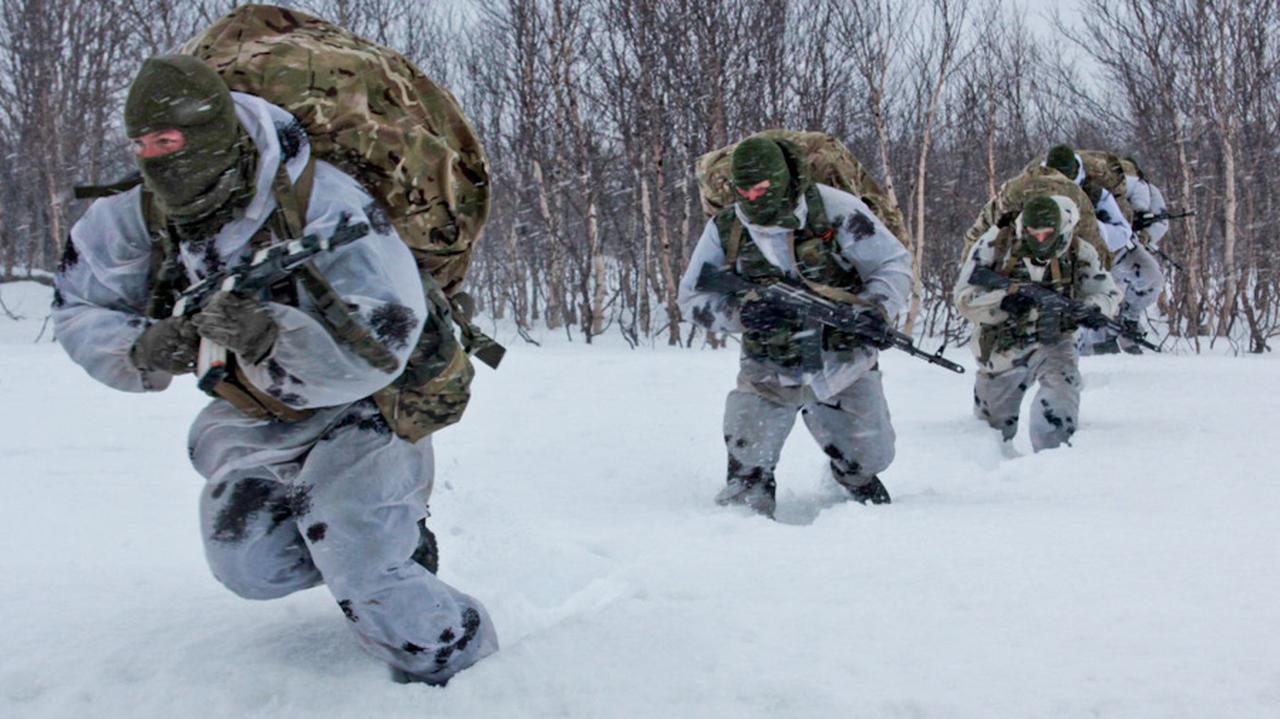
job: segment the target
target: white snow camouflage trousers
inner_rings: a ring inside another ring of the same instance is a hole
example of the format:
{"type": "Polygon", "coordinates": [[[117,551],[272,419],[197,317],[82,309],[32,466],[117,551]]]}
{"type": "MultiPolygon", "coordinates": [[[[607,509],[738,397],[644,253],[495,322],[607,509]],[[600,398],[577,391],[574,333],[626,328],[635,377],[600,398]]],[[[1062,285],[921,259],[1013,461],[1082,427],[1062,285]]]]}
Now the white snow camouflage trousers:
{"type": "Polygon", "coordinates": [[[744,364],[736,388],[727,396],[723,426],[728,458],[727,480],[753,485],[760,482],[772,488],[775,470],[785,441],[794,425],[796,413],[800,413],[808,430],[828,457],[835,479],[852,487],[860,486],[888,467],[894,458],[895,437],[878,369],[869,369],[845,389],[826,400],[820,402],[808,386],[783,386],[773,382],[763,381],[744,364]]]}
{"type": "Polygon", "coordinates": [[[216,579],[237,594],[250,599],[272,599],[324,583],[333,595],[361,645],[372,655],[407,673],[438,684],[498,649],[491,619],[479,601],[450,587],[411,558],[419,543],[418,521],[425,516],[433,478],[433,453],[429,437],[414,445],[394,435],[370,399],[323,410],[300,423],[261,423],[246,418],[225,402],[214,402],[201,413],[191,429],[190,450],[194,466],[208,480],[200,501],[201,526],[207,559],[216,579]],[[253,466],[250,460],[280,451],[281,461],[253,466]],[[289,448],[307,448],[302,454],[289,452],[289,448]]]}
{"type": "MultiPolygon", "coordinates": [[[[1165,275],[1157,258],[1140,243],[1121,251],[1115,259],[1110,271],[1117,285],[1124,292],[1124,298],[1117,318],[1140,321],[1145,317],[1147,309],[1157,301],[1165,283],[1165,275]]],[[[1095,330],[1081,328],[1079,347],[1081,354],[1090,354],[1094,345],[1111,339],[1117,335],[1108,329],[1095,330]]],[[[1120,339],[1121,345],[1127,344],[1126,340],[1120,339]]]]}
{"type": "Polygon", "coordinates": [[[1030,433],[1034,451],[1056,447],[1067,442],[1077,429],[1081,381],[1078,366],[1075,337],[1069,337],[1049,345],[1036,345],[1024,350],[1012,360],[1012,367],[999,373],[979,369],[976,375],[974,394],[974,415],[1001,432],[1004,440],[1011,440],[1017,433],[1021,403],[1031,384],[1038,382],[1039,386],[1032,403],[1030,433]]]}

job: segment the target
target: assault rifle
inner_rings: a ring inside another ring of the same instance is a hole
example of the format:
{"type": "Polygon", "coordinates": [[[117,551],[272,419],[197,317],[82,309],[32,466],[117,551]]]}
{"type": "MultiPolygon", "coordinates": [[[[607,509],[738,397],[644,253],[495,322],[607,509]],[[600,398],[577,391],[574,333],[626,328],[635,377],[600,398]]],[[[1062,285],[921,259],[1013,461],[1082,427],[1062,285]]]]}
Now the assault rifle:
{"type": "MultiPolygon", "coordinates": [[[[1157,214],[1147,213],[1137,213],[1131,226],[1135,234],[1159,222],[1174,219],[1186,218],[1195,215],[1195,211],[1187,211],[1179,213],[1172,213],[1165,211],[1157,214]]],[[[1184,268],[1176,261],[1161,249],[1153,246],[1147,249],[1160,258],[1168,262],[1179,271],[1185,272],[1184,268]]]]}
{"type": "MultiPolygon", "coordinates": [[[[308,266],[309,261],[320,254],[367,237],[370,228],[367,222],[351,223],[350,216],[344,213],[340,217],[332,236],[325,238],[311,233],[299,239],[281,241],[256,250],[248,261],[230,269],[215,273],[190,286],[179,295],[173,307],[173,316],[191,316],[200,311],[218,291],[235,291],[246,296],[253,296],[298,273],[305,286],[315,282],[326,282],[319,272],[308,266]]],[[[208,341],[201,341],[196,375],[200,389],[209,392],[228,377],[227,350],[208,341]]],[[[393,371],[399,362],[386,348],[381,348],[386,356],[369,357],[370,362],[384,371],[393,371]]],[[[349,315],[343,313],[342,317],[349,321],[349,315]]],[[[322,313],[327,308],[318,308],[322,313]]]]}
{"type": "Polygon", "coordinates": [[[1160,222],[1173,219],[1180,219],[1196,215],[1194,211],[1187,211],[1179,213],[1172,213],[1168,211],[1154,214],[1145,212],[1136,214],[1131,225],[1133,231],[1138,232],[1160,222]]]}
{"type": "Polygon", "coordinates": [[[188,316],[196,314],[218,291],[235,291],[250,296],[268,288],[287,278],[317,255],[364,238],[369,232],[369,225],[364,222],[352,224],[349,215],[343,213],[331,237],[322,238],[314,234],[305,235],[302,239],[281,241],[264,247],[254,252],[249,261],[230,269],[212,274],[182,291],[173,307],[173,316],[188,316]]]}
{"type": "MultiPolygon", "coordinates": [[[[1060,317],[1074,324],[1079,324],[1087,318],[1101,316],[1101,309],[1068,298],[1050,289],[1034,283],[1017,283],[1017,293],[1030,298],[1043,315],[1060,317]]],[[[1160,348],[1145,339],[1145,333],[1136,322],[1106,318],[1105,327],[1118,335],[1154,352],[1161,352],[1160,348]]],[[[969,280],[971,284],[988,289],[1005,289],[1016,283],[1010,278],[984,266],[978,266],[972,272],[969,280]]]]}
{"type": "MultiPolygon", "coordinates": [[[[707,263],[702,266],[696,285],[696,290],[723,294],[753,292],[764,298],[769,298],[797,311],[807,321],[834,328],[863,338],[874,344],[884,343],[918,358],[960,374],[965,372],[964,367],[941,356],[941,350],[935,354],[929,354],[915,347],[910,336],[899,331],[871,313],[857,311],[854,307],[818,296],[794,281],[783,280],[764,285],[752,283],[735,274],[707,263]]],[[[815,337],[820,338],[820,333],[815,333],[815,337]]]]}

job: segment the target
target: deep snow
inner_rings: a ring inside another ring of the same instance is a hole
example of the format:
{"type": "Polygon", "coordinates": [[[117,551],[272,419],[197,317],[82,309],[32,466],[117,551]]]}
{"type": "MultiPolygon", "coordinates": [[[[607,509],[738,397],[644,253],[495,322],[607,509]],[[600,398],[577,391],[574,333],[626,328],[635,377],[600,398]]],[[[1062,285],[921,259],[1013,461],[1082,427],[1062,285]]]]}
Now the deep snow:
{"type": "Polygon", "coordinates": [[[1280,493],[1273,457],[1279,443],[1276,361],[1266,358],[1162,356],[1086,358],[1082,429],[1071,448],[1031,456],[1024,430],[1009,453],[970,414],[971,381],[892,353],[881,359],[898,437],[898,460],[883,477],[896,503],[876,509],[841,503],[822,477],[823,458],[798,422],[781,464],[779,524],[712,505],[723,477],[720,412],[735,371],[734,353],[574,345],[552,340],[540,349],[514,343],[502,371],[480,370],[467,420],[437,437],[438,475],[432,524],[441,539],[441,576],[487,602],[504,648],[442,689],[397,685],[355,645],[330,595],[322,588],[267,603],[238,599],[215,582],[204,565],[194,509],[201,482],[184,457],[185,428],[204,400],[188,380],[156,396],[119,394],[93,382],[52,343],[32,344],[49,298],[45,287],[0,284],[0,298],[28,320],[0,322],[0,717],[949,717],[1272,717],[1280,715],[1280,493]]]}

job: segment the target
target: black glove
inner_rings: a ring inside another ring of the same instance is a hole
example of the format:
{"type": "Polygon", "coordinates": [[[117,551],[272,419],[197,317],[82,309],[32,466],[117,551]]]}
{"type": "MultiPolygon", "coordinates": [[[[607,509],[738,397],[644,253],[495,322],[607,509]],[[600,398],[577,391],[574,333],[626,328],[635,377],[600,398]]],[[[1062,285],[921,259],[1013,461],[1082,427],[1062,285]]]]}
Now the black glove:
{"type": "Polygon", "coordinates": [[[1109,320],[1100,309],[1094,307],[1077,321],[1079,324],[1090,329],[1100,329],[1107,325],[1109,320]]]}
{"type": "Polygon", "coordinates": [[[1017,292],[1011,294],[1007,294],[1001,301],[999,307],[1013,318],[1020,318],[1026,315],[1035,306],[1035,302],[1032,298],[1017,292]]]}
{"type": "Polygon", "coordinates": [[[873,346],[880,350],[887,350],[894,346],[894,328],[888,317],[887,312],[881,307],[875,306],[863,312],[864,316],[872,320],[868,323],[869,331],[861,337],[865,343],[873,346]]]}
{"type": "Polygon", "coordinates": [[[129,359],[134,366],[143,371],[161,371],[176,375],[193,371],[198,354],[200,336],[191,321],[184,317],[170,317],[151,324],[137,339],[129,350],[129,359]]]}
{"type": "Polygon", "coordinates": [[[800,317],[797,311],[782,303],[768,298],[745,302],[741,308],[739,317],[742,324],[747,330],[766,331],[799,323],[800,317]]]}
{"type": "Polygon", "coordinates": [[[257,300],[245,298],[226,291],[216,293],[194,318],[193,323],[201,336],[232,351],[251,364],[256,364],[268,354],[278,334],[278,328],[267,307],[257,300]]]}

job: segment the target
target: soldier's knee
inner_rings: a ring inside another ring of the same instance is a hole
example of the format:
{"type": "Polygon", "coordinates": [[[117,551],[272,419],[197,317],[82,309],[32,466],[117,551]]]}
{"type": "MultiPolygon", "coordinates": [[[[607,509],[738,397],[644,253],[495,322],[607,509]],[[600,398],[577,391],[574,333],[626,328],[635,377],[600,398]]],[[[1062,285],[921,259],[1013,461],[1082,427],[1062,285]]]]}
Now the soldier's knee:
{"type": "Polygon", "coordinates": [[[874,475],[887,469],[895,458],[895,436],[891,427],[873,437],[859,443],[853,448],[842,448],[830,443],[822,448],[829,459],[837,473],[847,476],[861,475],[866,476],[874,475]]]}
{"type": "Polygon", "coordinates": [[[211,572],[221,584],[236,595],[246,599],[263,600],[276,599],[320,583],[321,577],[308,557],[303,556],[304,549],[287,557],[261,551],[252,545],[234,548],[228,547],[209,548],[206,555],[211,572]]]}

